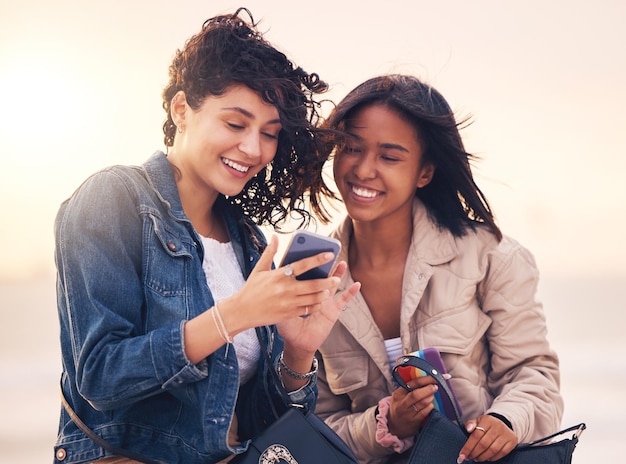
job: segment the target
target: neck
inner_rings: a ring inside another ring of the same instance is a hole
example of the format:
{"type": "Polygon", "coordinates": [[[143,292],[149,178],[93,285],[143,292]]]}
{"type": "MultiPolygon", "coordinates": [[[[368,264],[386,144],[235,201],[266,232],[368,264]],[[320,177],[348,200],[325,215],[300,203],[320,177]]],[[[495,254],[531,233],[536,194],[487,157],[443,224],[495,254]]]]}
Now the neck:
{"type": "Polygon", "coordinates": [[[175,154],[170,154],[168,158],[174,169],[177,188],[183,209],[185,213],[198,233],[206,237],[210,237],[222,241],[227,240],[228,238],[223,220],[214,210],[215,204],[219,195],[218,191],[206,188],[205,185],[199,182],[194,182],[194,176],[185,171],[184,164],[178,163],[175,154]]]}
{"type": "Polygon", "coordinates": [[[355,266],[358,262],[362,265],[375,267],[387,262],[405,259],[409,249],[413,232],[412,221],[403,221],[392,224],[389,223],[385,224],[353,221],[353,232],[350,241],[349,254],[350,266],[355,266]]]}

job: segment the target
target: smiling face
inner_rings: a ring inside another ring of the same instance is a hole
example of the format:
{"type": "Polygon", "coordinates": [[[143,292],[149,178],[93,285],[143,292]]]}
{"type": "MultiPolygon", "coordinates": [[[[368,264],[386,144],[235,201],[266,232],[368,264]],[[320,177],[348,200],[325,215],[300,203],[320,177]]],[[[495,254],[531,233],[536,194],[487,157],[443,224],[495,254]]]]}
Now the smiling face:
{"type": "Polygon", "coordinates": [[[416,129],[397,112],[382,104],[374,104],[358,110],[347,123],[347,132],[354,137],[354,141],[336,155],[334,162],[334,173],[335,181],[349,214],[353,220],[364,222],[381,221],[392,221],[396,224],[400,224],[399,220],[410,220],[415,190],[428,184],[432,178],[434,170],[431,164],[422,162],[423,148],[416,129]]]}
{"type": "Polygon", "coordinates": [[[278,136],[282,127],[276,107],[264,102],[256,92],[241,84],[229,88],[222,96],[208,96],[196,112],[186,103],[183,92],[179,92],[173,100],[172,109],[172,118],[182,132],[177,133],[168,158],[182,173],[178,190],[194,192],[194,195],[207,195],[211,198],[216,198],[218,194],[233,196],[240,193],[248,181],[274,159],[278,144],[278,136]]]}

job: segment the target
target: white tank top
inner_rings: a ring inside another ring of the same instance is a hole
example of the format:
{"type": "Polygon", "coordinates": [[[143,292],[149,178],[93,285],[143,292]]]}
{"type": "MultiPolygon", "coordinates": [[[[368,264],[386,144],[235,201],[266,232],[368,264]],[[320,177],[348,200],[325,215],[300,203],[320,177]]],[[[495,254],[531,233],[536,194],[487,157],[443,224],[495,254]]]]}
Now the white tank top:
{"type": "Polygon", "coordinates": [[[400,336],[392,339],[383,340],[386,348],[388,358],[391,368],[395,365],[396,359],[402,355],[402,345],[400,336]]]}

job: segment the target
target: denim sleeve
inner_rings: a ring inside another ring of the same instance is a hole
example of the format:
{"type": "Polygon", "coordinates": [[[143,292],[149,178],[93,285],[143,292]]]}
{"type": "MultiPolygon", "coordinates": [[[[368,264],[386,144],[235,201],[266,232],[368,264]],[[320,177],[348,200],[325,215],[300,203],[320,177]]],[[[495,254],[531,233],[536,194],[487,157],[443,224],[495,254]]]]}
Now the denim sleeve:
{"type": "Polygon", "coordinates": [[[93,176],[61,207],[55,223],[56,241],[55,257],[58,271],[58,300],[62,345],[65,367],[81,395],[96,409],[105,410],[125,405],[160,392],[165,388],[199,380],[207,376],[206,364],[194,365],[186,358],[183,348],[183,321],[187,315],[184,309],[170,320],[165,318],[162,326],[154,325],[154,316],[144,297],[146,289],[142,281],[142,244],[143,226],[136,194],[114,171],[104,171],[93,176]]]}

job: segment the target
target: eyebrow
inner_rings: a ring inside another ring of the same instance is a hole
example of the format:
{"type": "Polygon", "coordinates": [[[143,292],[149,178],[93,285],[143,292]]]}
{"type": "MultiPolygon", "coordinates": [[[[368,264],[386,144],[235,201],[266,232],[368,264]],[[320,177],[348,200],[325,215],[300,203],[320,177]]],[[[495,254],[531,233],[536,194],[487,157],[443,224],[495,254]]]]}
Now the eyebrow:
{"type": "MultiPolygon", "coordinates": [[[[403,146],[398,144],[390,143],[383,143],[378,145],[381,148],[398,150],[409,154],[409,150],[403,146]]],[[[347,133],[358,142],[362,142],[363,138],[356,134],[349,132],[347,133]]]]}
{"type": "MultiPolygon", "coordinates": [[[[256,119],[255,115],[249,111],[241,107],[225,107],[221,109],[224,111],[233,111],[238,112],[247,117],[251,119],[256,119]]],[[[267,124],[281,124],[281,120],[279,118],[268,121],[267,124]]]]}
{"type": "Polygon", "coordinates": [[[407,153],[410,151],[403,146],[398,144],[388,143],[384,143],[379,145],[382,148],[399,150],[407,153]]]}

